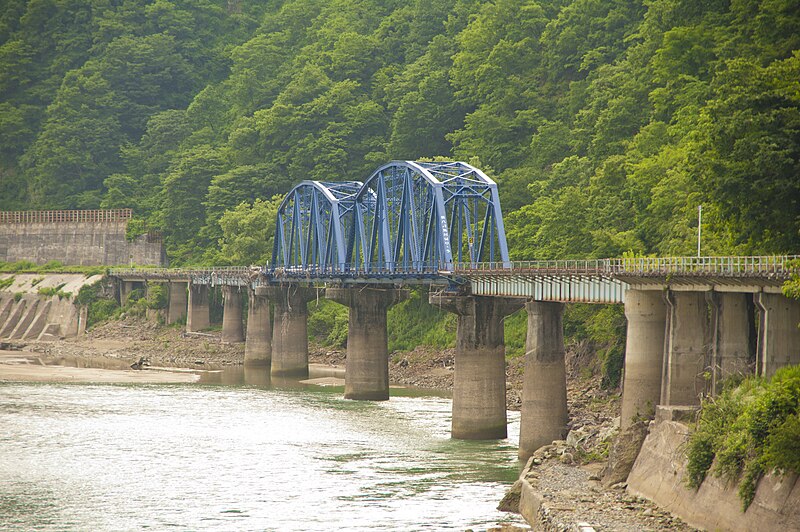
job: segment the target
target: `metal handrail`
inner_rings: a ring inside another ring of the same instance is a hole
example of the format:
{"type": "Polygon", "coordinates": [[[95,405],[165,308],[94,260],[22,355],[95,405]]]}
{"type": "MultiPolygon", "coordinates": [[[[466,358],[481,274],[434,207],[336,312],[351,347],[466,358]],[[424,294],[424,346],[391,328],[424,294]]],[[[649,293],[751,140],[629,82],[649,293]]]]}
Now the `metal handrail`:
{"type": "Polygon", "coordinates": [[[565,275],[625,276],[714,275],[729,276],[778,275],[787,276],[800,273],[800,266],[791,264],[793,260],[800,264],[800,255],[774,256],[677,257],[648,257],[636,258],[544,260],[528,261],[463,263],[432,265],[423,261],[398,264],[379,262],[372,264],[340,264],[281,267],[229,266],[190,268],[115,268],[110,270],[110,275],[121,277],[177,278],[186,277],[199,277],[253,279],[255,274],[275,279],[287,278],[340,277],[344,278],[369,276],[406,277],[440,275],[519,274],[517,273],[565,275]]]}
{"type": "Polygon", "coordinates": [[[800,261],[800,255],[770,256],[683,257],[656,257],[583,260],[560,260],[512,261],[509,268],[498,262],[486,263],[458,263],[454,265],[454,273],[469,273],[492,272],[503,273],[524,272],[609,275],[708,274],[734,275],[739,274],[787,274],[800,273],[800,266],[791,265],[791,261],[800,261]]]}

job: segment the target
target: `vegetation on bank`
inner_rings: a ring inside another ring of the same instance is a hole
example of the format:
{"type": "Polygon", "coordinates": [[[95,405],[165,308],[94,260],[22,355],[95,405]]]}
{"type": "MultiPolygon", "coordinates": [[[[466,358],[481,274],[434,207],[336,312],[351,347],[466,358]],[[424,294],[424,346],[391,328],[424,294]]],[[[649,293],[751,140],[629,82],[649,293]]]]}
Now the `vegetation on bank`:
{"type": "Polygon", "coordinates": [[[688,486],[697,489],[709,473],[738,485],[738,493],[745,511],[753,500],[759,480],[764,474],[775,471],[780,474],[800,473],[800,365],[781,368],[770,380],[751,376],[736,386],[730,386],[717,397],[708,398],[703,403],[699,419],[690,437],[687,449],[688,463],[688,486]]]}
{"type": "Polygon", "coordinates": [[[108,266],[81,266],[71,265],[65,266],[59,261],[52,261],[42,264],[37,264],[32,261],[24,261],[10,262],[0,261],[0,273],[72,273],[83,274],[87,277],[95,275],[105,275],[108,271],[108,266]]]}

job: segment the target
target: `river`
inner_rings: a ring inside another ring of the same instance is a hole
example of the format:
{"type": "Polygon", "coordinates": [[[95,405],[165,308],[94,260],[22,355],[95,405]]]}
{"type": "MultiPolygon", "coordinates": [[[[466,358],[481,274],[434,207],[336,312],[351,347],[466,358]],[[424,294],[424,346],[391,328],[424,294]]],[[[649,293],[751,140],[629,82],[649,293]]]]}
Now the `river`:
{"type": "Polygon", "coordinates": [[[341,399],[341,388],[193,384],[189,385],[96,385],[0,383],[0,529],[18,530],[446,530],[485,529],[502,522],[521,523],[518,517],[496,511],[495,507],[520,470],[516,455],[519,413],[510,412],[509,440],[481,442],[458,441],[449,438],[451,399],[427,395],[394,396],[387,402],[360,402],[341,399]]]}

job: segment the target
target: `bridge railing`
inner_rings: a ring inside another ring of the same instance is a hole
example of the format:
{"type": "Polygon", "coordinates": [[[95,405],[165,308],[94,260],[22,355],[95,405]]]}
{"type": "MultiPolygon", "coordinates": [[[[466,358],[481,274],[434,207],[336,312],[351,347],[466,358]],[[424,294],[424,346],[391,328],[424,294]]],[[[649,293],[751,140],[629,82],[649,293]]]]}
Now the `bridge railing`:
{"type": "Polygon", "coordinates": [[[265,267],[265,273],[270,276],[279,279],[283,277],[347,277],[370,276],[420,276],[439,275],[443,270],[444,266],[431,265],[428,261],[410,261],[406,263],[381,262],[371,263],[350,263],[340,264],[296,266],[290,267],[265,267]]]}
{"type": "Polygon", "coordinates": [[[152,279],[183,279],[206,278],[213,280],[216,279],[231,278],[252,279],[259,277],[260,267],[246,266],[224,266],[220,267],[178,268],[114,268],[109,271],[109,275],[117,277],[152,279]]]}
{"type": "Polygon", "coordinates": [[[552,274],[569,275],[590,275],[613,276],[633,275],[637,276],[678,274],[689,275],[773,275],[786,276],[800,272],[800,266],[796,266],[800,260],[800,255],[784,255],[780,256],[735,256],[713,257],[673,257],[659,258],[655,257],[579,260],[558,260],[512,261],[509,268],[500,262],[466,263],[458,263],[454,265],[454,272],[465,274],[506,274],[529,273],[540,275],[552,274]]]}
{"type": "Polygon", "coordinates": [[[799,259],[799,255],[785,255],[781,256],[733,256],[711,257],[686,257],[609,259],[609,265],[610,273],[620,275],[628,274],[639,275],[658,275],[671,274],[732,276],[737,275],[788,275],[799,272],[800,268],[790,263],[799,259]]]}
{"type": "Polygon", "coordinates": [[[511,261],[510,263],[496,262],[466,263],[454,263],[454,273],[468,273],[515,272],[519,273],[530,272],[540,274],[552,273],[567,274],[591,274],[598,275],[609,274],[608,259],[592,259],[588,260],[547,260],[525,261],[511,261]]]}

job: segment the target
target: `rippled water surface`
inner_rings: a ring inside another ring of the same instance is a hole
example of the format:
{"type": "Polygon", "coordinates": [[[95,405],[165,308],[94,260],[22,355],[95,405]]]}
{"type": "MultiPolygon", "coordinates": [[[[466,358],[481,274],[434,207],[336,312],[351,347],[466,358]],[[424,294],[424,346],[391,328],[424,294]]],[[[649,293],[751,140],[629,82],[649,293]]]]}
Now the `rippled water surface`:
{"type": "Polygon", "coordinates": [[[449,438],[451,400],[437,397],[394,397],[386,403],[343,401],[340,390],[304,390],[238,386],[133,386],[26,384],[0,384],[0,529],[93,530],[189,529],[244,530],[355,530],[484,529],[510,518],[494,509],[520,468],[516,458],[517,418],[509,425],[509,440],[486,442],[457,441],[449,438]]]}

